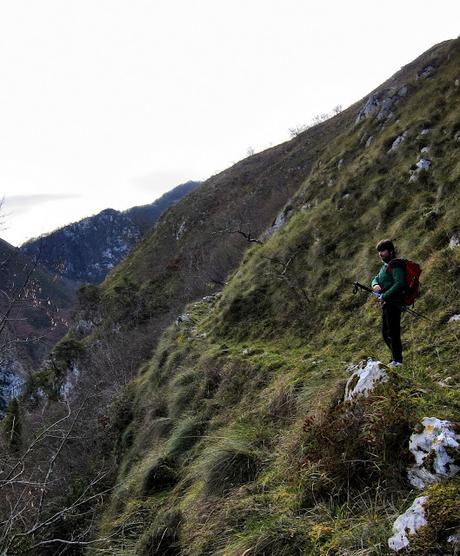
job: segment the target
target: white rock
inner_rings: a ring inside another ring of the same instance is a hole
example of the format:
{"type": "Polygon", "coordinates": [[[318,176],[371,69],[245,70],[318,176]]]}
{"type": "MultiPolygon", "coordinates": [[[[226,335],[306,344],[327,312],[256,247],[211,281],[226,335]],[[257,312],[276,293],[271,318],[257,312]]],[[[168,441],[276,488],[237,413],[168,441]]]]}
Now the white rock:
{"type": "Polygon", "coordinates": [[[424,128],[420,133],[421,136],[427,135],[427,134],[431,133],[431,129],[429,128],[424,128]]]}
{"type": "Polygon", "coordinates": [[[368,117],[372,114],[378,109],[380,105],[380,101],[378,99],[376,95],[372,95],[367,101],[365,105],[361,109],[358,114],[355,123],[356,124],[360,123],[364,119],[368,117]]]}
{"type": "Polygon", "coordinates": [[[454,83],[456,87],[459,87],[460,85],[460,79],[456,79],[454,83]]]}
{"type": "Polygon", "coordinates": [[[360,365],[351,366],[349,370],[353,372],[351,376],[348,380],[345,389],[344,401],[351,401],[357,397],[362,396],[367,397],[377,384],[388,381],[388,376],[380,361],[369,359],[365,365],[363,361],[360,365]]]}
{"type": "Polygon", "coordinates": [[[282,227],[292,215],[294,211],[293,211],[292,207],[288,206],[283,209],[277,216],[269,229],[262,235],[262,239],[268,239],[274,232],[282,227]]]}
{"type": "Polygon", "coordinates": [[[340,170],[342,168],[344,161],[343,159],[340,159],[337,165],[337,169],[340,170]]]}
{"type": "Polygon", "coordinates": [[[451,237],[449,243],[449,247],[452,249],[454,249],[460,246],[460,237],[456,235],[455,235],[451,237]]]}
{"type": "Polygon", "coordinates": [[[419,528],[427,524],[425,516],[425,511],[423,505],[428,497],[426,496],[422,496],[416,498],[410,508],[404,513],[397,518],[393,525],[393,536],[388,539],[388,546],[394,551],[399,551],[409,545],[410,543],[408,536],[413,536],[419,528]]]}
{"type": "Polygon", "coordinates": [[[409,170],[409,174],[411,175],[409,179],[409,183],[415,182],[418,178],[419,173],[423,170],[428,171],[431,166],[432,162],[428,159],[424,158],[422,158],[417,161],[415,170],[409,170]]]}
{"type": "Polygon", "coordinates": [[[407,136],[407,131],[405,131],[402,135],[398,136],[393,142],[388,152],[389,153],[397,151],[400,146],[407,136]]]}
{"type": "Polygon", "coordinates": [[[456,322],[460,321],[460,314],[456,314],[451,317],[450,318],[448,322],[456,322]]]}
{"type": "Polygon", "coordinates": [[[186,221],[183,221],[180,226],[177,232],[176,233],[176,240],[180,240],[186,231],[186,221]]]}
{"type": "Polygon", "coordinates": [[[66,380],[61,386],[59,392],[60,396],[65,400],[69,400],[81,373],[77,365],[73,363],[67,375],[66,380]]]}
{"type": "Polygon", "coordinates": [[[272,225],[272,229],[273,227],[275,230],[283,226],[286,221],[286,216],[283,211],[282,213],[278,214],[275,220],[272,225]]]}
{"type": "Polygon", "coordinates": [[[448,454],[446,449],[455,450],[459,450],[459,436],[455,433],[452,423],[446,420],[442,420],[432,417],[426,417],[421,421],[424,429],[421,433],[416,433],[412,434],[409,442],[409,449],[414,456],[416,461],[415,465],[408,469],[408,477],[410,482],[415,488],[422,489],[428,485],[447,477],[451,477],[460,471],[460,468],[454,464],[454,458],[448,454]]]}
{"type": "Polygon", "coordinates": [[[423,154],[425,154],[429,153],[430,149],[427,145],[426,147],[423,147],[420,152],[423,154]]]}
{"type": "Polygon", "coordinates": [[[176,325],[178,325],[182,323],[189,323],[190,321],[190,319],[188,315],[186,314],[181,314],[176,320],[176,325]]]}
{"type": "Polygon", "coordinates": [[[416,166],[419,171],[423,170],[427,170],[431,167],[431,163],[432,164],[430,160],[423,158],[421,158],[416,164],[416,166]]]}
{"type": "Polygon", "coordinates": [[[406,84],[399,89],[398,94],[400,97],[404,97],[406,96],[408,92],[408,88],[406,84]]]}
{"type": "Polygon", "coordinates": [[[394,116],[391,110],[392,106],[399,100],[398,96],[389,96],[383,99],[380,108],[377,118],[378,121],[382,121],[389,117],[394,116]]]}
{"type": "Polygon", "coordinates": [[[453,534],[455,535],[450,535],[446,541],[454,545],[454,554],[458,554],[458,550],[460,549],[460,534],[453,534]]]}
{"type": "Polygon", "coordinates": [[[368,148],[372,143],[374,138],[371,134],[371,136],[369,136],[365,144],[365,147],[368,148]]]}

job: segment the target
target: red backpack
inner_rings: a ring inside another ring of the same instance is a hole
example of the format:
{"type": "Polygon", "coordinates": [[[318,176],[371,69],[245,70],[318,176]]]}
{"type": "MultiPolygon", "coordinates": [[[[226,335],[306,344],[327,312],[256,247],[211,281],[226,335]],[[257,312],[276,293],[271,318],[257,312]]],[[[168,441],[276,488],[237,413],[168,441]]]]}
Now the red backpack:
{"type": "Polygon", "coordinates": [[[404,269],[406,286],[404,290],[403,305],[413,305],[416,298],[420,296],[420,283],[419,278],[422,271],[420,265],[411,260],[401,259],[394,259],[387,265],[387,273],[392,271],[391,265],[396,262],[401,263],[404,269]]]}

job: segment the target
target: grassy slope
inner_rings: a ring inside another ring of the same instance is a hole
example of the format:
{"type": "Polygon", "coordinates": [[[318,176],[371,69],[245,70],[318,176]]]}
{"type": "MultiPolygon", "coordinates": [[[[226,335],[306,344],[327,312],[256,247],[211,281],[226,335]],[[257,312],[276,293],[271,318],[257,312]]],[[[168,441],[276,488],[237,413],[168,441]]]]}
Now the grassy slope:
{"type": "MultiPolygon", "coordinates": [[[[89,286],[80,291],[78,317],[99,323],[83,340],[89,355],[95,352],[98,363],[106,356],[96,351],[102,337],[112,359],[119,359],[123,374],[133,377],[132,369],[137,369],[148,357],[165,327],[174,320],[188,302],[221,289],[229,273],[237,267],[244,253],[250,245],[237,230],[256,238],[266,230],[309,174],[320,152],[336,134],[349,126],[354,116],[352,112],[348,110],[320,126],[291,141],[250,157],[209,179],[163,214],[152,231],[119,266],[114,269],[99,287],[89,286]],[[113,333],[114,328],[120,331],[116,337],[113,333]]],[[[89,376],[93,373],[94,365],[88,364],[89,376]]]]}
{"type": "MultiPolygon", "coordinates": [[[[459,230],[460,192],[459,142],[455,138],[460,129],[459,88],[455,86],[460,59],[458,40],[435,51],[439,68],[431,79],[416,81],[412,72],[410,95],[395,108],[396,118],[382,128],[374,118],[349,128],[329,143],[292,203],[298,209],[286,225],[262,246],[251,247],[218,300],[197,302],[187,308],[192,322],[168,328],[152,358],[114,404],[114,427],[118,431],[119,481],[111,503],[101,522],[102,533],[116,533],[110,543],[112,554],[330,554],[355,555],[385,554],[392,521],[416,496],[404,478],[409,461],[407,445],[412,428],[424,415],[458,420],[460,370],[458,360],[460,330],[447,317],[459,312],[460,249],[449,249],[449,238],[459,230]],[[379,308],[364,294],[352,296],[351,281],[368,282],[379,266],[373,246],[383,236],[396,238],[401,254],[422,262],[424,293],[416,308],[429,315],[431,322],[404,317],[405,366],[392,374],[390,382],[379,387],[371,397],[352,406],[341,403],[347,365],[369,356],[385,360],[389,357],[379,337],[379,308]],[[409,185],[409,168],[417,161],[420,148],[429,145],[433,169],[409,185]],[[386,155],[392,140],[406,130],[411,132],[396,154],[386,155]],[[368,149],[359,143],[364,131],[375,136],[368,149]],[[425,126],[432,130],[428,137],[418,135],[425,126]]],[[[452,480],[428,489],[432,502],[427,513],[433,525],[412,548],[414,554],[445,554],[448,528],[459,524],[458,481],[452,480]]]]}

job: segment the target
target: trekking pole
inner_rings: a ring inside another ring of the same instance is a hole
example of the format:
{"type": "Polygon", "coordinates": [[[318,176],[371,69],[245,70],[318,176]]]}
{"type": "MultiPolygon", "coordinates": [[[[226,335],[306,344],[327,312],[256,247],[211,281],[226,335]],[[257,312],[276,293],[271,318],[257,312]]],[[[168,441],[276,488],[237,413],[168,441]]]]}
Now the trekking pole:
{"type": "MultiPolygon", "coordinates": [[[[406,306],[402,305],[401,307],[400,305],[401,310],[408,313],[417,318],[421,318],[433,323],[433,321],[424,315],[406,306]]],[[[370,293],[375,293],[372,289],[358,282],[354,282],[353,285],[353,294],[357,293],[359,289],[361,289],[370,293]]]]}
{"type": "Polygon", "coordinates": [[[353,285],[353,294],[355,294],[357,293],[359,288],[369,292],[370,293],[374,293],[374,291],[370,288],[358,282],[354,282],[353,285]]]}
{"type": "Polygon", "coordinates": [[[424,315],[406,306],[401,306],[402,310],[407,312],[417,318],[422,318],[430,322],[430,323],[434,324],[434,321],[430,319],[424,315]]]}

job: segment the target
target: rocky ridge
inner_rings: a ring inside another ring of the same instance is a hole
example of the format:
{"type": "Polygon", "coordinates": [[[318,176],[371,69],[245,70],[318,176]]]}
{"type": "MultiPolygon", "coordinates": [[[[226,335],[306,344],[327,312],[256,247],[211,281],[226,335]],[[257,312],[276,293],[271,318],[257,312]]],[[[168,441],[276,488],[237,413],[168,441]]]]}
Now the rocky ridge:
{"type": "Polygon", "coordinates": [[[98,214],[68,225],[36,239],[29,240],[21,246],[21,250],[30,256],[39,256],[41,263],[54,273],[80,283],[101,283],[108,273],[127,256],[132,249],[153,226],[162,213],[169,207],[198,186],[200,182],[190,181],[176,187],[151,204],[132,208],[125,211],[119,211],[112,209],[105,209],[98,214]]]}

